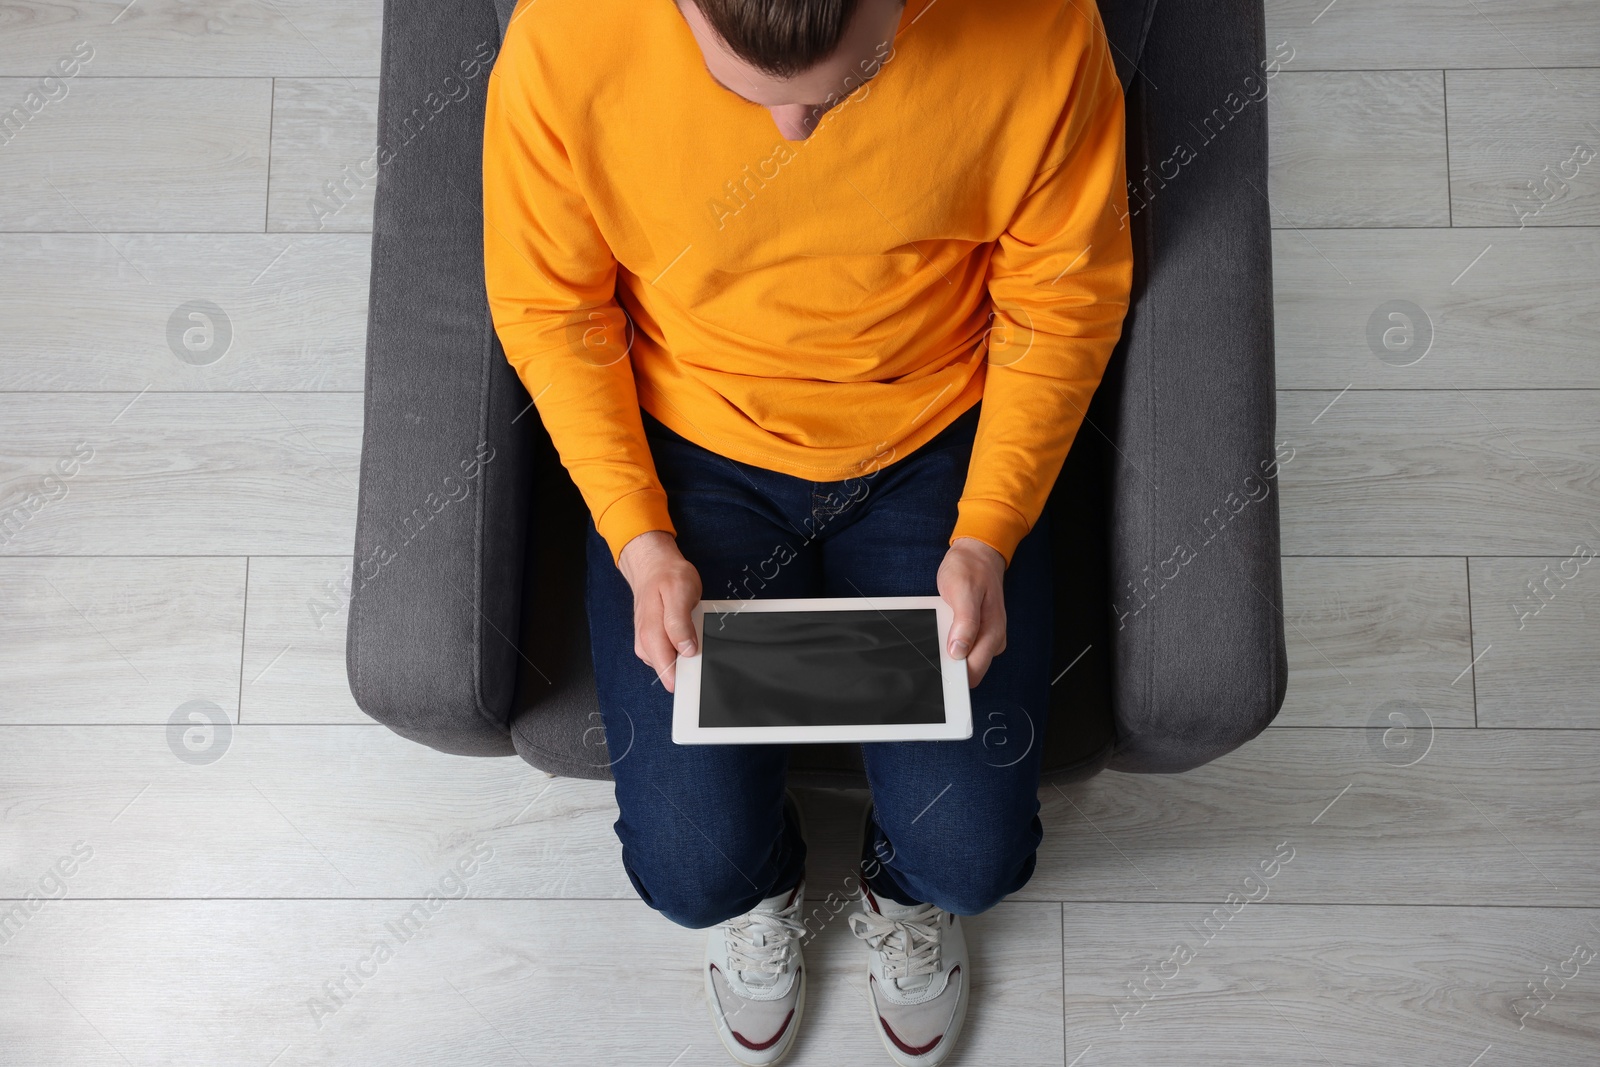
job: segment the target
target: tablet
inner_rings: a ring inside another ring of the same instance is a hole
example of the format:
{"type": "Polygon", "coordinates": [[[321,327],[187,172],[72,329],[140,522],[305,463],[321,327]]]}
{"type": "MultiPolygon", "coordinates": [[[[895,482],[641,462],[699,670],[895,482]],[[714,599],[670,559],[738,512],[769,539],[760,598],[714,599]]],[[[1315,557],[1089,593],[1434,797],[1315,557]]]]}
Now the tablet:
{"type": "Polygon", "coordinates": [[[967,739],[973,734],[966,662],[947,654],[953,612],[940,596],[703,600],[692,611],[699,653],[677,658],[672,737],[676,744],[813,743],[967,739]]]}

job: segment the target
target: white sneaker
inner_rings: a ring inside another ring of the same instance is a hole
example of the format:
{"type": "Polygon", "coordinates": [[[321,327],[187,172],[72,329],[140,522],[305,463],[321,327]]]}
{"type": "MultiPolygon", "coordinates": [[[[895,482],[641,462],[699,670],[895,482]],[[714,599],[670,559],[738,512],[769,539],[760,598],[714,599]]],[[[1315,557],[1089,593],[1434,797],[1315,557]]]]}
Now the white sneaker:
{"type": "MultiPolygon", "coordinates": [[[[804,879],[793,888],[760,901],[752,910],[709,929],[704,971],[707,998],[717,1034],[734,1060],[749,1067],[768,1067],[781,1061],[792,1047],[804,1009],[806,980],[801,948],[806,931],[803,918],[804,879]]],[[[787,796],[804,834],[798,806],[791,791],[787,796]]]]}
{"type": "Polygon", "coordinates": [[[873,894],[861,877],[858,898],[863,909],[848,916],[849,927],[869,948],[868,992],[876,1030],[891,1058],[902,1067],[932,1067],[943,1062],[953,1051],[966,1015],[970,968],[961,918],[930,903],[906,905],[873,894]]]}

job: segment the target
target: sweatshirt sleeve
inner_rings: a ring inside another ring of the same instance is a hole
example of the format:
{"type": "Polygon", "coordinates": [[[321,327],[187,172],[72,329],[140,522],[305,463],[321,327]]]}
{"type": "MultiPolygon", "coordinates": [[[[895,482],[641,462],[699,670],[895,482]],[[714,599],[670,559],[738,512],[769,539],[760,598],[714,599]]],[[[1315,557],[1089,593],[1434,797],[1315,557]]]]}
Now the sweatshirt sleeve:
{"type": "Polygon", "coordinates": [[[487,89],[483,155],[484,274],[492,322],[508,359],[531,397],[560,457],[586,503],[615,561],[630,539],[648,530],[675,532],[643,431],[629,351],[633,326],[615,299],[617,264],[579,188],[559,132],[541,103],[552,98],[544,83],[540,56],[525,33],[509,33],[487,89]]]}
{"type": "Polygon", "coordinates": [[[1123,94],[1098,22],[1087,33],[1065,107],[1038,170],[1007,229],[999,236],[989,262],[988,287],[993,307],[983,400],[968,474],[951,539],[970,536],[1000,551],[1008,566],[1017,544],[1038,520],[1121,333],[1132,281],[1131,233],[1127,224],[1123,94]]]}

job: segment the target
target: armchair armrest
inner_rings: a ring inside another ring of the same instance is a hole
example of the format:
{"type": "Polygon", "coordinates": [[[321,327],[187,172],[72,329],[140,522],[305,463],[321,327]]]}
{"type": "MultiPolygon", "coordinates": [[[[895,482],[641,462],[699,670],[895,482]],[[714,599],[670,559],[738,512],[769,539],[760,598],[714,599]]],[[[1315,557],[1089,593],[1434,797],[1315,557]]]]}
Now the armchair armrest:
{"type": "Polygon", "coordinates": [[[1137,260],[1133,306],[1125,325],[1114,431],[1119,451],[1111,460],[1110,623],[1116,751],[1109,766],[1124,771],[1177,772],[1203,764],[1245,743],[1269,724],[1282,704],[1287,682],[1279,546],[1270,216],[1267,195],[1267,100],[1270,90],[1261,0],[1222,0],[1212,4],[1157,3],[1129,95],[1130,211],[1137,260]]]}
{"type": "Polygon", "coordinates": [[[362,459],[346,653],[351,692],[364,712],[403,736],[446,752],[475,755],[513,755],[508,728],[517,681],[524,559],[534,507],[533,446],[538,414],[498,346],[489,316],[482,268],[481,151],[485,90],[502,34],[495,8],[485,0],[385,0],[379,101],[378,176],[374,217],[362,459]]]}

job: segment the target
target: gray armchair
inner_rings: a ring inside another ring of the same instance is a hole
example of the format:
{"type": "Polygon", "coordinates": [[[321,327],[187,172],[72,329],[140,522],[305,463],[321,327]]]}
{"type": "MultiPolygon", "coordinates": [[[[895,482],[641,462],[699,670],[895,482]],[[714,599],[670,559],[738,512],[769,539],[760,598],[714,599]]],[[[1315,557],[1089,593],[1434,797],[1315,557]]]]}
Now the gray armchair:
{"type": "MultiPolygon", "coordinates": [[[[1276,716],[1286,689],[1274,435],[1274,376],[1265,99],[1261,0],[1190,3],[1102,0],[1101,10],[1127,95],[1131,225],[1137,262],[1132,307],[1119,345],[1050,499],[1056,534],[1057,681],[1042,744],[1045,785],[1087,778],[1106,767],[1131,772],[1182,772],[1225,754],[1258,734],[1276,716]]],[[[582,607],[584,508],[490,325],[483,278],[480,167],[484,89],[513,0],[386,0],[379,105],[380,172],[375,207],[359,505],[347,647],[350,688],[363,711],[403,736],[451,754],[517,756],[553,775],[609,780],[611,759],[599,716],[582,607]]],[[[792,784],[866,788],[858,745],[807,745],[792,749],[792,784]]]]}

